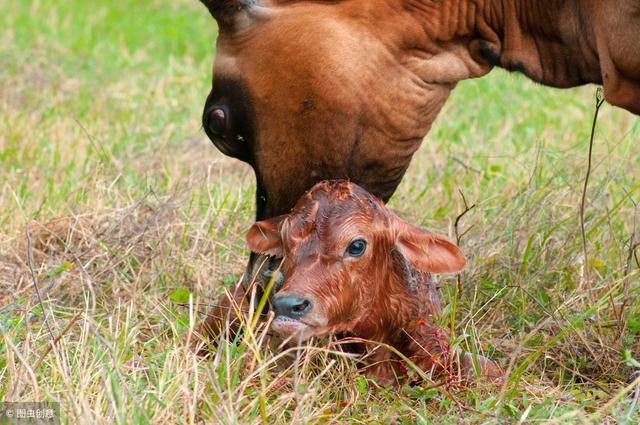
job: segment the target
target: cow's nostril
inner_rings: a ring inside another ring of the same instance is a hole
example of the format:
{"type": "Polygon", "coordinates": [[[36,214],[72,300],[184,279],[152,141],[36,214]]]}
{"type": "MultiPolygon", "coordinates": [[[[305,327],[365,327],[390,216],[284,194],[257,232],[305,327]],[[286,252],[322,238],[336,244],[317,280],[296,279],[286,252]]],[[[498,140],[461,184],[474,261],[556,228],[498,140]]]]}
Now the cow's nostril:
{"type": "Polygon", "coordinates": [[[272,305],[276,316],[283,316],[295,319],[299,319],[311,310],[312,304],[310,300],[294,296],[284,296],[280,297],[276,297],[273,301],[272,305]]]}

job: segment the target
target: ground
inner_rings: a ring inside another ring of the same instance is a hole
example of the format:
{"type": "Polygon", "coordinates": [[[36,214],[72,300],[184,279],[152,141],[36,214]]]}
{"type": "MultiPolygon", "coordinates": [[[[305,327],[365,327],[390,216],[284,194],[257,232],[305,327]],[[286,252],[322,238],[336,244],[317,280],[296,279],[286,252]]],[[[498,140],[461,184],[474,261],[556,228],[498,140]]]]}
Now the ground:
{"type": "Polygon", "coordinates": [[[508,377],[502,387],[428,389],[430,383],[398,389],[382,388],[358,374],[356,362],[332,352],[324,340],[306,347],[296,367],[275,367],[278,353],[261,343],[265,329],[247,324],[243,339],[222,344],[215,357],[204,360],[193,356],[182,341],[200,315],[242,272],[247,256],[243,235],[252,222],[254,179],[250,168],[223,156],[206,140],[198,117],[209,89],[216,25],[197,0],[122,0],[117,2],[0,0],[0,223],[0,398],[5,401],[59,401],[64,423],[282,423],[306,421],[310,423],[500,423],[515,422],[584,423],[638,423],[637,400],[626,383],[640,354],[640,321],[637,210],[640,194],[640,118],[605,104],[596,127],[592,170],[584,208],[586,257],[579,219],[596,87],[554,91],[502,71],[459,85],[429,134],[390,205],[404,218],[455,239],[455,219],[468,206],[475,205],[458,223],[462,248],[471,260],[456,286],[456,277],[441,278],[446,325],[454,328],[457,346],[492,357],[506,369],[508,377]]]}

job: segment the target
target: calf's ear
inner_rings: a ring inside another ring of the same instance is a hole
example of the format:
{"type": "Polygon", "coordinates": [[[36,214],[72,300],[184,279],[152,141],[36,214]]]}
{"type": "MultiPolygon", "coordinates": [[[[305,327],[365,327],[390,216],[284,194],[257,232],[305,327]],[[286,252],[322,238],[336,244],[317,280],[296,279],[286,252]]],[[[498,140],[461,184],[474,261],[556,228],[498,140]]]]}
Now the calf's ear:
{"type": "Polygon", "coordinates": [[[462,271],[466,263],[466,258],[462,251],[453,243],[439,236],[398,219],[397,224],[399,228],[396,241],[396,248],[413,267],[422,271],[432,273],[453,273],[462,271]]]}
{"type": "Polygon", "coordinates": [[[287,216],[286,215],[282,215],[273,218],[257,222],[251,226],[246,236],[246,242],[248,247],[251,251],[256,253],[279,257],[283,256],[282,243],[279,229],[281,224],[287,216]]]}

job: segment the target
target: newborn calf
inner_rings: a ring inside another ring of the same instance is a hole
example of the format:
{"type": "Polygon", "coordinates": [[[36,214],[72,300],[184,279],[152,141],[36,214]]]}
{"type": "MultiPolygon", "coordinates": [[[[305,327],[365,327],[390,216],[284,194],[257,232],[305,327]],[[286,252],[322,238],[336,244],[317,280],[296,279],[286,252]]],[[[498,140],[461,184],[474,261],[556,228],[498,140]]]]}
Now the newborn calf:
{"type": "MultiPolygon", "coordinates": [[[[449,333],[433,324],[440,313],[439,299],[431,274],[460,272],[465,266],[465,256],[455,244],[402,220],[361,187],[346,181],[320,182],[300,199],[291,214],[255,223],[247,235],[248,247],[255,252],[283,258],[284,282],[271,302],[276,316],[271,327],[279,334],[304,339],[315,336],[339,333],[383,343],[395,348],[424,371],[435,377],[444,376],[448,378],[459,366],[465,376],[471,376],[474,371],[470,354],[457,362],[448,344],[449,333]]],[[[366,370],[381,383],[391,384],[403,379],[404,365],[394,353],[375,344],[367,344],[366,370]]],[[[500,374],[491,360],[479,356],[477,364],[481,374],[493,378],[500,374]]]]}

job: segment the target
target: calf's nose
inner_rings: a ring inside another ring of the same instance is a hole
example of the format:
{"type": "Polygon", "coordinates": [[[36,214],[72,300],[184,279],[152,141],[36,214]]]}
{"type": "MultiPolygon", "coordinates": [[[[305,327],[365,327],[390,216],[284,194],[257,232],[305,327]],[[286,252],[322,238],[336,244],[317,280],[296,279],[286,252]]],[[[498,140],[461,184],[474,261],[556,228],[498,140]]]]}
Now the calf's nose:
{"type": "Polygon", "coordinates": [[[299,319],[305,315],[311,310],[312,305],[311,300],[291,295],[284,296],[273,298],[272,306],[276,316],[284,316],[295,319],[299,319]]]}

